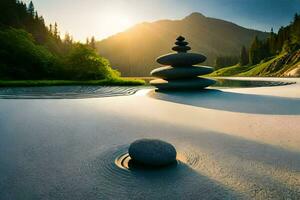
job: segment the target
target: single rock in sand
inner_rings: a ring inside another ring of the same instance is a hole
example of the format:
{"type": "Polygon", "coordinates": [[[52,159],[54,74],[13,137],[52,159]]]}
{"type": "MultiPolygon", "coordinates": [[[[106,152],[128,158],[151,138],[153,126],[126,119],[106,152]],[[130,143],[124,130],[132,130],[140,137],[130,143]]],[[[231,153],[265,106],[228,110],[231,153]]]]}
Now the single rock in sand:
{"type": "Polygon", "coordinates": [[[129,150],[129,154],[133,161],[150,167],[159,167],[169,165],[175,162],[177,153],[175,147],[172,145],[166,142],[160,140],[152,139],[142,139],[134,142],[130,145],[129,150]]]}

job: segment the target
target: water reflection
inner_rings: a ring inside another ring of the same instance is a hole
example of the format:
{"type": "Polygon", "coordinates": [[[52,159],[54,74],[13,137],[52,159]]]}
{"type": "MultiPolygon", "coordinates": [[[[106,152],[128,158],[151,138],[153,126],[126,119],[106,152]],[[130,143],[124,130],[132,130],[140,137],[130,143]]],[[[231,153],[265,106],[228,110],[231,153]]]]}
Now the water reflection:
{"type": "Polygon", "coordinates": [[[258,87],[263,87],[278,86],[294,84],[295,82],[274,81],[253,80],[245,80],[227,79],[217,79],[217,82],[211,87],[220,87],[239,88],[258,87]]]}

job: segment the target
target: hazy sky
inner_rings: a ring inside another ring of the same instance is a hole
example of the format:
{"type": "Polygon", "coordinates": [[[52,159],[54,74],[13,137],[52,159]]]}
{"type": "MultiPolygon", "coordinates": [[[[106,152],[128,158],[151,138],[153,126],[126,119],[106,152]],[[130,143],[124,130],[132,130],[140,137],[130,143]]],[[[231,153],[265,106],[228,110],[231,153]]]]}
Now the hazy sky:
{"type": "MultiPolygon", "coordinates": [[[[234,22],[245,27],[268,31],[273,27],[276,31],[281,25],[285,25],[289,23],[296,12],[300,13],[300,0],[32,0],[36,8],[44,17],[47,23],[53,22],[57,22],[62,33],[68,32],[72,34],[76,40],[80,40],[84,41],[86,37],[94,35],[99,40],[121,31],[137,23],[145,21],[153,21],[161,19],[180,19],[188,15],[193,12],[200,12],[205,15],[211,17],[218,18],[234,22]]],[[[26,3],[31,0],[25,0],[26,3]]]]}

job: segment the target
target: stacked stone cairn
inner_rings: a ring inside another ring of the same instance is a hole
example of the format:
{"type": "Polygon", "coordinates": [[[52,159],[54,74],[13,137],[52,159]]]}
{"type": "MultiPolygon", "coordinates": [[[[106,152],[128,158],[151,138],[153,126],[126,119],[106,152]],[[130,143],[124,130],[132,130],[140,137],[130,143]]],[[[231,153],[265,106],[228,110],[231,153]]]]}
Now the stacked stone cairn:
{"type": "Polygon", "coordinates": [[[198,90],[203,89],[211,85],[215,84],[214,80],[198,77],[213,72],[213,68],[204,66],[196,66],[196,64],[204,62],[207,58],[203,55],[195,53],[188,53],[188,51],[192,49],[188,46],[188,42],[186,42],[184,37],[179,36],[175,42],[176,46],[171,49],[178,53],[172,53],[168,54],[158,57],[156,61],[160,64],[166,67],[161,67],[154,70],[151,73],[152,76],[160,78],[152,81],[149,83],[154,86],[160,90],[198,90]]]}

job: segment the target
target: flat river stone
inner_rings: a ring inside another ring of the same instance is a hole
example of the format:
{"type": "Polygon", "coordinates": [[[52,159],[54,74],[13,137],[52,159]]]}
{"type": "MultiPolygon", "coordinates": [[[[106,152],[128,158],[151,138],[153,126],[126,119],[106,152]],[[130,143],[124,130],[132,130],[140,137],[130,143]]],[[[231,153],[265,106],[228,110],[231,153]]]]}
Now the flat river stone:
{"type": "Polygon", "coordinates": [[[204,62],[206,59],[207,58],[203,55],[194,53],[170,53],[172,54],[167,54],[157,58],[157,62],[163,65],[168,65],[182,67],[180,66],[186,67],[184,66],[189,66],[204,62]]]}
{"type": "Polygon", "coordinates": [[[192,90],[203,89],[207,87],[216,83],[216,81],[211,79],[202,78],[198,77],[198,78],[187,79],[175,80],[169,80],[169,81],[161,79],[154,80],[150,82],[150,84],[156,87],[160,90],[192,90]]]}
{"type": "Polygon", "coordinates": [[[167,67],[163,67],[153,70],[151,73],[152,76],[168,80],[176,79],[189,78],[193,78],[202,75],[208,74],[213,72],[213,68],[211,67],[200,66],[186,67],[179,67],[175,68],[168,66],[167,67]]]}
{"type": "Polygon", "coordinates": [[[129,154],[132,159],[137,162],[144,165],[152,167],[156,167],[165,166],[174,163],[176,160],[176,154],[177,156],[176,150],[174,146],[166,142],[160,140],[152,139],[142,139],[134,142],[130,145],[129,150],[129,154]]]}

